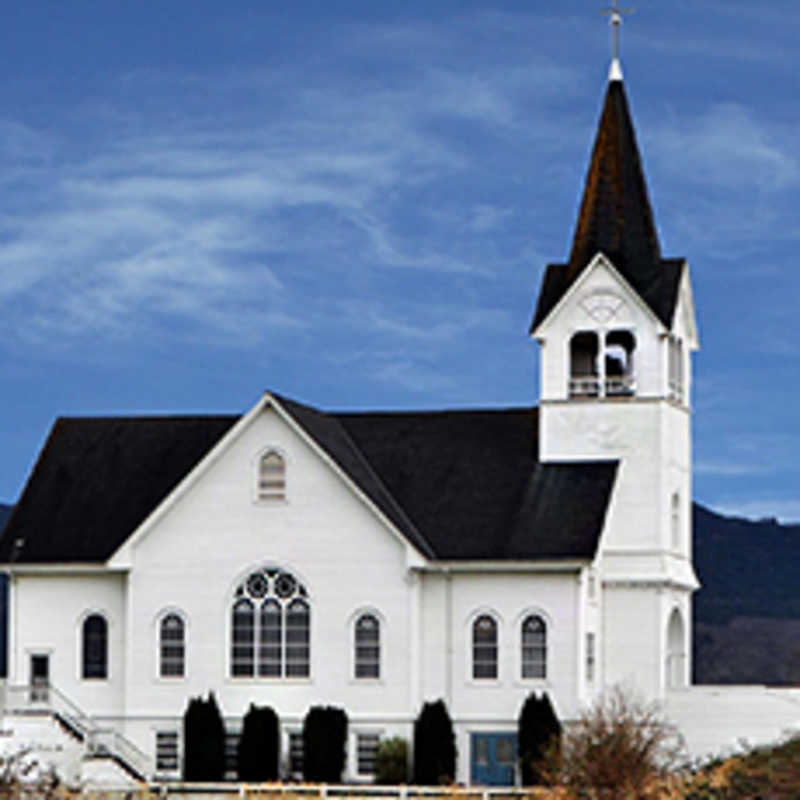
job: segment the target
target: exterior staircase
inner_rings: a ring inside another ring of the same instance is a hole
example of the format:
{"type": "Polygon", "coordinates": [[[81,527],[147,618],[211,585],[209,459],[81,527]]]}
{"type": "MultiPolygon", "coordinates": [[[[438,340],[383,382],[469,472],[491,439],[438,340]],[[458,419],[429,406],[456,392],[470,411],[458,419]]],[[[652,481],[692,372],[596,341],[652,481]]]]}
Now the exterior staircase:
{"type": "Polygon", "coordinates": [[[153,773],[151,758],[114,728],[98,724],[53,685],[37,684],[33,685],[3,685],[2,690],[3,734],[3,748],[7,753],[25,749],[40,756],[43,761],[53,763],[60,776],[68,782],[93,783],[139,784],[148,780],[153,773]]]}

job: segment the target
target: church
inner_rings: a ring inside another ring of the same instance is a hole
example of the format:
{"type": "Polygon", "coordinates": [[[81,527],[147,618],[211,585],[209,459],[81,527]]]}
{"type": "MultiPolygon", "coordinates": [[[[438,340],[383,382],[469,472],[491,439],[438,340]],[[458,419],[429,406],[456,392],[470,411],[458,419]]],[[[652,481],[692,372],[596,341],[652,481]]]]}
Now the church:
{"type": "MultiPolygon", "coordinates": [[[[691,601],[698,584],[691,562],[691,358],[699,343],[688,263],[661,253],[619,61],[613,59],[570,253],[544,272],[529,331],[541,350],[539,407],[334,414],[268,391],[244,415],[56,419],[0,543],[0,563],[9,580],[9,663],[3,726],[17,737],[73,738],[58,750],[74,769],[91,748],[136,778],[179,778],[182,716],[190,698],[213,691],[225,719],[231,753],[248,704],[272,705],[281,719],[281,773],[296,777],[302,767],[302,719],[313,704],[338,705],[349,716],[346,780],[371,780],[378,742],[394,735],[409,739],[422,702],[443,698],[455,725],[458,782],[513,784],[517,717],[529,693],[546,693],[564,724],[613,684],[629,686],[646,699],[661,702],[685,728],[707,722],[714,694],[691,695],[691,601]]],[[[721,718],[727,739],[702,741],[709,746],[746,735],[721,718]]]]}

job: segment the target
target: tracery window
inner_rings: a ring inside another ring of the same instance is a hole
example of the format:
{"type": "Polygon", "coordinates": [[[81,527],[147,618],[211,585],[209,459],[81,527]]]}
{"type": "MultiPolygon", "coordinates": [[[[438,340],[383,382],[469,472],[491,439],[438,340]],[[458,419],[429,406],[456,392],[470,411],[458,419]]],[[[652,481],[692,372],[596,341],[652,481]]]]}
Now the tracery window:
{"type": "Polygon", "coordinates": [[[356,621],[354,629],[355,667],[354,672],[357,679],[367,678],[376,679],[380,678],[380,622],[377,616],[371,613],[365,613],[360,615],[356,621]]]}
{"type": "Polygon", "coordinates": [[[496,679],[498,675],[498,634],[497,623],[493,617],[487,614],[483,614],[474,621],[472,628],[472,679],[496,679]]]}
{"type": "Polygon", "coordinates": [[[82,678],[87,679],[106,679],[108,675],[108,626],[105,617],[96,613],[90,615],[84,620],[82,628],[82,678]]]}
{"type": "Polygon", "coordinates": [[[269,450],[260,457],[258,469],[258,500],[285,500],[286,490],[286,471],[284,458],[275,450],[269,450]]]}
{"type": "Polygon", "coordinates": [[[521,674],[523,679],[541,679],[546,678],[547,670],[547,629],[545,621],[538,615],[533,614],[528,616],[523,620],[521,628],[521,674]]]}
{"type": "Polygon", "coordinates": [[[308,677],[310,673],[310,607],[305,587],[289,573],[276,568],[265,568],[253,572],[237,587],[231,612],[231,677],[308,677]]]}
{"type": "Polygon", "coordinates": [[[161,677],[183,677],[185,669],[185,627],[183,619],[177,613],[170,613],[163,617],[159,626],[159,673],[161,677]]]}

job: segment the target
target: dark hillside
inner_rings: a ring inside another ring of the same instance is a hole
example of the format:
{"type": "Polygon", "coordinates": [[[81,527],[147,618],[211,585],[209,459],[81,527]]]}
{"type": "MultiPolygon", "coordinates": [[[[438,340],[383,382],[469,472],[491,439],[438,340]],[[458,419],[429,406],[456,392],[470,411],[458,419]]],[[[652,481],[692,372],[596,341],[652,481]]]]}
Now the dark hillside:
{"type": "Polygon", "coordinates": [[[703,588],[694,595],[695,619],[707,623],[718,624],[725,623],[736,617],[800,618],[800,592],[796,591],[800,578],[800,525],[781,525],[775,520],[752,521],[723,516],[694,504],[694,566],[703,588]]]}
{"type": "Polygon", "coordinates": [[[694,680],[698,683],[765,683],[775,685],[800,684],[800,594],[796,589],[800,581],[800,525],[782,525],[773,519],[754,521],[722,516],[696,504],[694,508],[694,566],[702,587],[694,596],[694,680]]]}

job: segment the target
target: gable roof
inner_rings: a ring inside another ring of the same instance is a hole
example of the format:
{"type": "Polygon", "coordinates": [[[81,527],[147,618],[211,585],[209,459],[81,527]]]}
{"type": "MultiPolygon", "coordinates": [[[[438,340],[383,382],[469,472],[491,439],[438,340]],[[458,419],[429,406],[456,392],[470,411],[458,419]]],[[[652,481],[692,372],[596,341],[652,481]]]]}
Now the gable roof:
{"type": "Polygon", "coordinates": [[[21,563],[52,562],[104,562],[228,430],[239,416],[171,417],[61,418],[56,420],[29,479],[0,539],[0,561],[21,563]]]}
{"type": "Polygon", "coordinates": [[[616,462],[541,464],[538,460],[538,410],[534,408],[427,412],[338,414],[339,419],[395,497],[428,540],[437,557],[444,560],[593,558],[616,474],[616,462]]]}
{"type": "Polygon", "coordinates": [[[544,275],[537,305],[531,327],[531,333],[537,328],[598,252],[602,252],[633,287],[663,323],[670,328],[678,293],[678,288],[684,264],[684,259],[663,259],[634,129],[622,80],[610,80],[608,86],[590,162],[568,263],[548,265],[544,275]]]}
{"type": "MultiPolygon", "coordinates": [[[[276,400],[422,554],[438,560],[591,559],[596,551],[616,473],[616,462],[540,464],[537,457],[537,409],[382,413],[327,413],[276,395],[276,400]]],[[[237,416],[202,417],[62,418],[56,422],[0,542],[0,563],[104,563],[238,420],[237,416]]]]}

